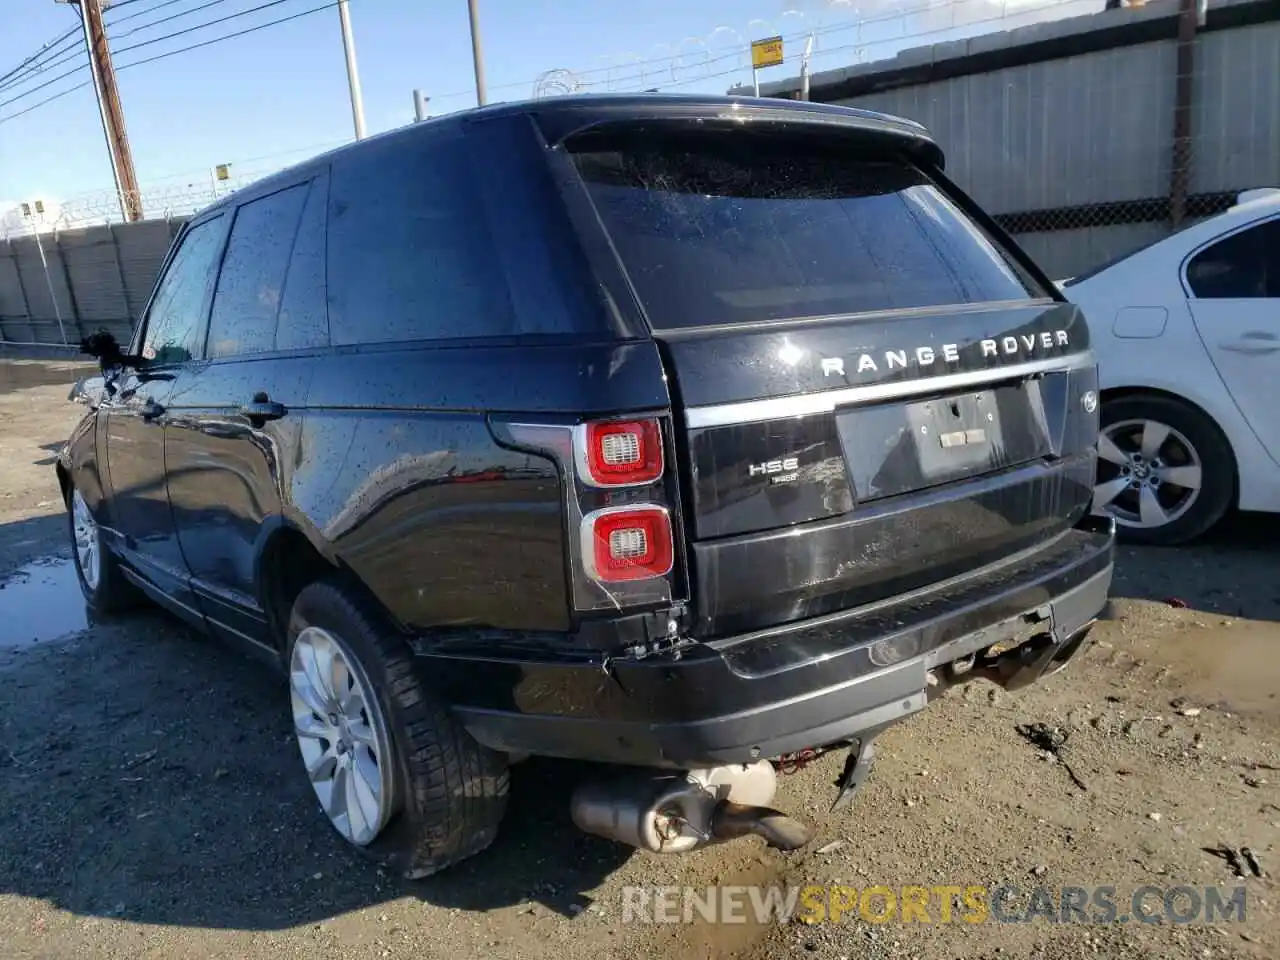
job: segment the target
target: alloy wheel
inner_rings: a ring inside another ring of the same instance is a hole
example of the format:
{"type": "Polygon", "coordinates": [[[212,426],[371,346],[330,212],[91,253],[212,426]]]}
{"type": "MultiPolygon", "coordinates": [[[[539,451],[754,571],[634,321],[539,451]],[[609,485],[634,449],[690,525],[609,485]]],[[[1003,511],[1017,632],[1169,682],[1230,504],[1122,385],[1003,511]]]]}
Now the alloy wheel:
{"type": "Polygon", "coordinates": [[[97,589],[100,575],[99,568],[100,536],[98,527],[81,493],[77,489],[72,496],[72,516],[74,544],[77,564],[84,581],[90,592],[97,589]]]}
{"type": "Polygon", "coordinates": [[[389,732],[369,680],[358,660],[338,638],[320,627],[305,627],[295,640],[290,660],[290,691],[296,738],[313,790],[334,827],[350,842],[364,847],[375,839],[386,824],[394,808],[392,758],[389,732]]]}
{"type": "Polygon", "coordinates": [[[1184,434],[1157,420],[1142,419],[1120,421],[1103,428],[1098,441],[1098,471],[1093,500],[1093,512],[1111,515],[1119,525],[1136,528],[1152,529],[1168,525],[1186,514],[1200,497],[1204,470],[1198,452],[1184,434]]]}

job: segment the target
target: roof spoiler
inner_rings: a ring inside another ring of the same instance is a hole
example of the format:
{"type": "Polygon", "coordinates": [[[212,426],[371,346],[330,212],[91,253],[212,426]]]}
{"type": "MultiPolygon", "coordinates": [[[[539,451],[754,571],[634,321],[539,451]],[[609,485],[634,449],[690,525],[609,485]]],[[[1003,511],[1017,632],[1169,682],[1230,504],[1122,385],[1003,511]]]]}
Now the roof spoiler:
{"type": "Polygon", "coordinates": [[[678,101],[658,95],[648,104],[642,100],[629,104],[583,102],[569,107],[558,105],[532,111],[550,146],[560,146],[568,139],[613,126],[640,124],[667,127],[705,128],[709,126],[740,127],[755,123],[813,129],[826,128],[832,131],[865,136],[870,140],[893,144],[898,148],[925,160],[939,169],[945,169],[945,155],[923,126],[913,121],[850,108],[785,101],[775,104],[756,100],[678,101]]]}

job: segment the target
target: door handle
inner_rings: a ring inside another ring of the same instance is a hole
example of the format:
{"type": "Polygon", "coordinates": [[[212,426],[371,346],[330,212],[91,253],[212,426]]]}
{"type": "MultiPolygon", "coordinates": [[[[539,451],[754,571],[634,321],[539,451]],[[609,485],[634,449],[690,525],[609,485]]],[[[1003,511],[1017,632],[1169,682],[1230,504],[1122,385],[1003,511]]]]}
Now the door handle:
{"type": "Polygon", "coordinates": [[[282,418],[289,412],[283,404],[269,400],[268,396],[264,393],[258,393],[251,402],[241,405],[238,412],[255,424],[259,424],[282,418]]]}
{"type": "Polygon", "coordinates": [[[1266,331],[1246,331],[1238,340],[1219,344],[1221,348],[1228,351],[1248,355],[1260,355],[1275,352],[1280,349],[1280,338],[1274,334],[1266,331]]]}
{"type": "Polygon", "coordinates": [[[147,397],[140,408],[140,415],[144,421],[150,421],[159,417],[164,414],[165,410],[164,406],[158,403],[151,397],[147,397]]]}

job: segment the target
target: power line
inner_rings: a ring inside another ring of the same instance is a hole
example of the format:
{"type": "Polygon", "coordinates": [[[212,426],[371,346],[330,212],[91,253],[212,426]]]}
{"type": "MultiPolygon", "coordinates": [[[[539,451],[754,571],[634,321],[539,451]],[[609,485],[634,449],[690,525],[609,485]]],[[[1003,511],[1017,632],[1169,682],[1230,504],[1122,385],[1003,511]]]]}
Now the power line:
{"type": "MultiPolygon", "coordinates": [[[[161,0],[163,1],[153,6],[131,14],[113,19],[109,26],[128,21],[182,1],[183,0],[161,0]]],[[[113,4],[108,13],[112,13],[116,10],[139,1],[137,0],[119,0],[119,2],[113,4]]]]}
{"type": "MultiPolygon", "coordinates": [[[[292,0],[268,0],[268,2],[231,14],[188,27],[174,32],[116,49],[114,53],[118,55],[134,50],[179,37],[215,25],[236,19],[243,16],[278,6],[284,3],[292,2],[292,0]]],[[[221,0],[214,0],[204,6],[210,6],[221,0]]],[[[331,2],[330,7],[337,4],[331,2]]]]}
{"type": "Polygon", "coordinates": [[[16,77],[7,81],[0,81],[0,92],[18,87],[85,54],[82,44],[78,43],[61,54],[55,59],[30,67],[25,75],[16,77]]]}
{"type": "MultiPolygon", "coordinates": [[[[138,44],[116,49],[115,54],[152,43],[182,35],[187,32],[196,30],[264,9],[288,0],[274,0],[274,2],[241,11],[228,16],[192,26],[187,30],[179,31],[138,44]]],[[[226,2],[228,0],[207,0],[200,5],[132,28],[117,35],[117,39],[156,27],[163,23],[191,15],[226,2]]],[[[0,77],[0,92],[33,78],[55,67],[78,57],[83,51],[73,49],[56,60],[37,65],[41,69],[31,69],[28,76],[16,78],[6,85],[0,77]]],[[[175,0],[166,0],[159,4],[120,18],[115,23],[136,18],[179,1],[175,0]]],[[[47,83],[20,94],[19,98],[44,88],[47,83]]],[[[51,83],[70,74],[63,74],[55,79],[51,83]]],[[[111,9],[115,9],[124,4],[118,4],[111,9]]]]}
{"type": "MultiPolygon", "coordinates": [[[[281,18],[218,37],[203,41],[117,67],[120,70],[153,62],[193,50],[249,34],[336,7],[340,0],[331,0],[331,2],[281,18]]],[[[288,0],[275,0],[266,6],[271,6],[288,0]]],[[[141,45],[135,45],[116,52],[133,49],[141,45]]],[[[195,27],[183,32],[184,33],[200,28],[195,27]]]]}
{"type": "Polygon", "coordinates": [[[69,39],[73,41],[77,38],[80,32],[78,28],[74,27],[64,33],[42,45],[40,49],[0,77],[0,85],[34,62],[41,59],[50,52],[50,48],[56,46],[64,44],[69,39]]]}
{"type": "Polygon", "coordinates": [[[61,80],[74,75],[86,69],[87,64],[82,64],[11,98],[0,102],[0,108],[20,100],[61,80]]]}
{"type": "MultiPolygon", "coordinates": [[[[208,0],[198,6],[183,10],[132,28],[116,35],[117,38],[126,37],[147,30],[165,23],[191,15],[214,6],[227,2],[227,0],[208,0]]],[[[155,9],[151,8],[147,11],[141,11],[121,20],[128,20],[155,9]]],[[[172,0],[166,0],[166,4],[172,0]]]]}
{"type": "MultiPolygon", "coordinates": [[[[129,63],[116,66],[116,72],[178,55],[186,52],[243,36],[326,10],[334,8],[339,0],[331,0],[328,3],[228,34],[206,40],[129,63]]],[[[0,124],[16,118],[70,93],[89,85],[91,81],[86,81],[42,100],[22,110],[4,117],[0,117],[0,124]]],[[[1,107],[13,100],[0,103],[1,107]]],[[[21,99],[24,94],[12,99],[21,99]]],[[[269,6],[283,1],[277,0],[269,6]]],[[[56,81],[48,81],[44,86],[56,81]]]]}
{"type": "Polygon", "coordinates": [[[17,112],[4,117],[0,117],[0,124],[24,115],[46,104],[54,101],[81,89],[92,85],[92,80],[86,80],[76,85],[59,92],[17,112]]]}

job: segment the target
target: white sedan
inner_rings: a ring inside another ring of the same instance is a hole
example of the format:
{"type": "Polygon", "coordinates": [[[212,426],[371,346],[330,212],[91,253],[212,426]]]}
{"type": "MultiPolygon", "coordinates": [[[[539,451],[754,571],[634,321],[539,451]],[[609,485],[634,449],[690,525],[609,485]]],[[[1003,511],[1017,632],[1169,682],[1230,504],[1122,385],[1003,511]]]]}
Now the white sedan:
{"type": "Polygon", "coordinates": [[[1102,395],[1099,467],[1093,509],[1115,517],[1122,536],[1132,542],[1170,544],[1186,542],[1206,532],[1231,508],[1280,513],[1280,190],[1248,191],[1234,207],[1096,271],[1058,284],[1066,296],[1084,309],[1098,358],[1102,395]]]}

